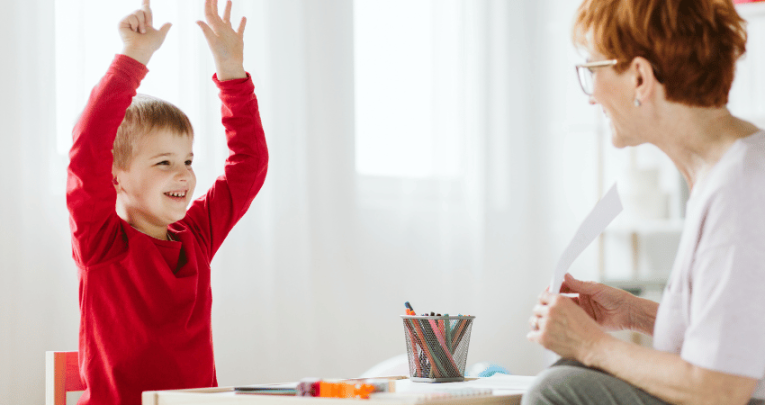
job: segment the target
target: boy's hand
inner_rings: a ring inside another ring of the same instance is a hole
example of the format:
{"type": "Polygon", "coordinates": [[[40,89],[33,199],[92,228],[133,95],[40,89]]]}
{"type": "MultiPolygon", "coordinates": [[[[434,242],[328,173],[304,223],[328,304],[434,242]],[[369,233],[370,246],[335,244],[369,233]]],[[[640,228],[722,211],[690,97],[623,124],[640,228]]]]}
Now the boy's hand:
{"type": "Polygon", "coordinates": [[[171,26],[171,23],[166,23],[158,30],[153,27],[152,14],[150,6],[150,0],[143,0],[142,7],[131,14],[122,19],[119,24],[119,30],[124,46],[122,54],[130,57],[146,65],[155,51],[159,49],[163,42],[171,26]]]}
{"type": "Polygon", "coordinates": [[[205,0],[205,14],[207,22],[197,21],[205,36],[215,61],[218,80],[222,81],[235,79],[246,78],[246,73],[243,66],[243,35],[246,23],[246,17],[242,18],[236,32],[232,27],[230,19],[232,1],[228,0],[224,12],[223,19],[218,14],[218,0],[205,0]]]}

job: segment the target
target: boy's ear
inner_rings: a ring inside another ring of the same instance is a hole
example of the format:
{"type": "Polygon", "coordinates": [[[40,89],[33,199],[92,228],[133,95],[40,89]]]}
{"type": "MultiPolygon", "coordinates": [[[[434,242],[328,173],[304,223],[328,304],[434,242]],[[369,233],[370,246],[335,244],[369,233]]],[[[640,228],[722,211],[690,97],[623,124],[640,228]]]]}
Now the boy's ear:
{"type": "Polygon", "coordinates": [[[119,185],[118,174],[118,170],[117,168],[113,166],[112,171],[112,183],[115,187],[116,189],[119,185]]]}

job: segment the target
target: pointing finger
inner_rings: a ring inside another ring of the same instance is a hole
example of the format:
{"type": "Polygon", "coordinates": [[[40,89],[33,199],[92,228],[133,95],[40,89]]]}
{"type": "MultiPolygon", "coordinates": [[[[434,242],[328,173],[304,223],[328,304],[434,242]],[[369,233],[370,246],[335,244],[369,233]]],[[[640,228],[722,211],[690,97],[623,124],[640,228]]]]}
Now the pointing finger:
{"type": "Polygon", "coordinates": [[[148,9],[144,9],[145,21],[146,26],[151,27],[153,27],[153,17],[151,9],[147,8],[148,9]]]}
{"type": "Polygon", "coordinates": [[[150,9],[150,0],[142,0],[142,8],[146,9],[150,9]]]}

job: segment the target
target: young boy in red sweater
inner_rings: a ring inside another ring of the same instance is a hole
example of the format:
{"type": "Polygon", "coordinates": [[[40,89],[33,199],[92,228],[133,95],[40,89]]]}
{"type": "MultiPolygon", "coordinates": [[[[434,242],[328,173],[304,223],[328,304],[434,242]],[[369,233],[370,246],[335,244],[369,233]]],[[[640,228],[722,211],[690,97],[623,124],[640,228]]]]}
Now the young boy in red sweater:
{"type": "Polygon", "coordinates": [[[206,23],[198,21],[214,58],[217,73],[213,77],[222,101],[222,119],[230,152],[223,173],[205,195],[189,205],[197,181],[191,166],[193,133],[188,117],[173,105],[157,99],[136,95],[136,90],[147,71],[146,64],[164,40],[171,24],[154,29],[149,0],[143,0],[143,7],[120,21],[119,30],[124,46],[94,90],[75,127],[68,171],[67,198],[72,236],[73,256],[79,268],[80,333],[79,354],[80,373],[86,388],[79,404],[141,404],[141,391],[217,386],[213,353],[211,311],[210,261],[233,226],[244,214],[265,181],[268,155],[253,84],[243,67],[243,37],[245,18],[235,31],[230,22],[231,1],[227,2],[222,18],[218,15],[217,0],[205,0],[206,23]]]}

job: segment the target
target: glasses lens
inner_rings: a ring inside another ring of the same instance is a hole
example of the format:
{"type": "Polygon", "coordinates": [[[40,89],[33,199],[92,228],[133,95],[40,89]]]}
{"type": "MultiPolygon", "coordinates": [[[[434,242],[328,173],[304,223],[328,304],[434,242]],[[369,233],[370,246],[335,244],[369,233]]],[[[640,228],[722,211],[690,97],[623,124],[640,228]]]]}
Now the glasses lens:
{"type": "Polygon", "coordinates": [[[590,95],[592,94],[593,81],[592,78],[592,72],[590,69],[583,67],[577,67],[577,71],[580,84],[585,94],[590,95]]]}

